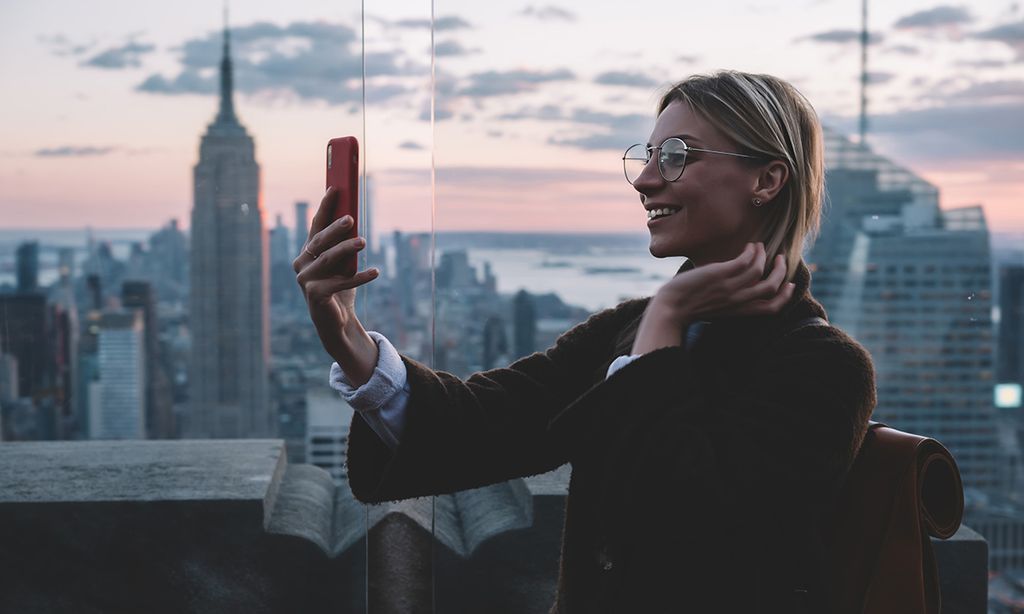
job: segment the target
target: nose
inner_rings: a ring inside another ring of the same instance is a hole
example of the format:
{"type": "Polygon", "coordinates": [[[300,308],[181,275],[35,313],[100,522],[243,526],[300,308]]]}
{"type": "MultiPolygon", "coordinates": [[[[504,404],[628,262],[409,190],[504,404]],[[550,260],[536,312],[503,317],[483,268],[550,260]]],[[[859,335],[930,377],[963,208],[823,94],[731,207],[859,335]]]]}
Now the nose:
{"type": "Polygon", "coordinates": [[[645,198],[650,196],[664,185],[665,181],[658,168],[657,156],[652,156],[651,158],[633,183],[633,187],[641,194],[641,203],[645,198]]]}

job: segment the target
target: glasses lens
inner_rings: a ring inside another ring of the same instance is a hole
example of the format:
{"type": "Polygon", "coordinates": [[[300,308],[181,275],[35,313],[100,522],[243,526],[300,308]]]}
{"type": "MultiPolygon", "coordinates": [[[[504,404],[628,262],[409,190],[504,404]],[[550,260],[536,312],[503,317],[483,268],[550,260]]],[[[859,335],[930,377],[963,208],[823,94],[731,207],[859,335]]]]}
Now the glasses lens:
{"type": "Polygon", "coordinates": [[[636,144],[627,149],[623,158],[624,170],[627,180],[632,184],[639,176],[649,161],[647,146],[640,144],[636,144]]]}
{"type": "Polygon", "coordinates": [[[663,143],[659,154],[659,163],[664,179],[670,182],[677,180],[681,175],[685,165],[687,153],[686,145],[681,139],[675,138],[670,138],[663,143]]]}

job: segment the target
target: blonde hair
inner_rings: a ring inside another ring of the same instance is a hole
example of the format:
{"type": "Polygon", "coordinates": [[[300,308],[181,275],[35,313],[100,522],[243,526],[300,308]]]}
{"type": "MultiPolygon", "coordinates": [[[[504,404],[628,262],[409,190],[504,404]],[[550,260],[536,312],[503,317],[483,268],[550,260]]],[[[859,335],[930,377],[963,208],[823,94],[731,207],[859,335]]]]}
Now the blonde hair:
{"type": "Polygon", "coordinates": [[[789,176],[784,186],[770,203],[766,203],[766,218],[760,236],[750,240],[764,242],[770,267],[772,254],[785,254],[788,281],[792,281],[805,246],[811,245],[819,233],[824,183],[823,138],[820,122],[811,104],[797,89],[784,80],[769,75],[723,70],[709,75],[693,75],[671,86],[661,98],[658,108],[659,116],[671,102],[686,102],[692,110],[714,126],[737,146],[739,152],[785,162],[789,170],[789,176]]]}

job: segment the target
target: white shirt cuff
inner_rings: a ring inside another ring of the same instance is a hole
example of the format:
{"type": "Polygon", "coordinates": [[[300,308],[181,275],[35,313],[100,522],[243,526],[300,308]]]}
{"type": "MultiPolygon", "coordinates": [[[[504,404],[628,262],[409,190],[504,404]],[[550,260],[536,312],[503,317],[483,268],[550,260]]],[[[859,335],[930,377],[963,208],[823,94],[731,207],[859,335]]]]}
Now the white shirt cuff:
{"type": "Polygon", "coordinates": [[[384,336],[375,331],[366,331],[378,346],[378,361],[370,378],[366,383],[357,388],[353,386],[351,381],[336,362],[332,363],[329,382],[331,387],[336,390],[358,411],[368,411],[379,410],[405,386],[406,369],[396,349],[384,336]]]}
{"type": "Polygon", "coordinates": [[[634,355],[622,355],[614,359],[609,366],[606,376],[606,379],[610,377],[613,373],[643,355],[644,354],[638,354],[634,355]]]}

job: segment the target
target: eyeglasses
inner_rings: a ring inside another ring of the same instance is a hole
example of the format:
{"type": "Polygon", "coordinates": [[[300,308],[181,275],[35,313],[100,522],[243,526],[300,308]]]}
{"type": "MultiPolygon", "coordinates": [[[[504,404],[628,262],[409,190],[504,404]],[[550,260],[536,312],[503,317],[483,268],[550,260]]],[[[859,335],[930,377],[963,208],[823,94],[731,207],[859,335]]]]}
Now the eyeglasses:
{"type": "Polygon", "coordinates": [[[662,177],[668,182],[673,182],[679,179],[685,167],[688,152],[693,151],[697,152],[721,154],[744,158],[759,159],[763,157],[743,154],[690,147],[681,139],[677,137],[667,138],[659,147],[648,146],[638,143],[633,145],[626,150],[623,156],[624,173],[628,182],[632,185],[650,161],[652,150],[659,150],[658,167],[662,177]]]}

